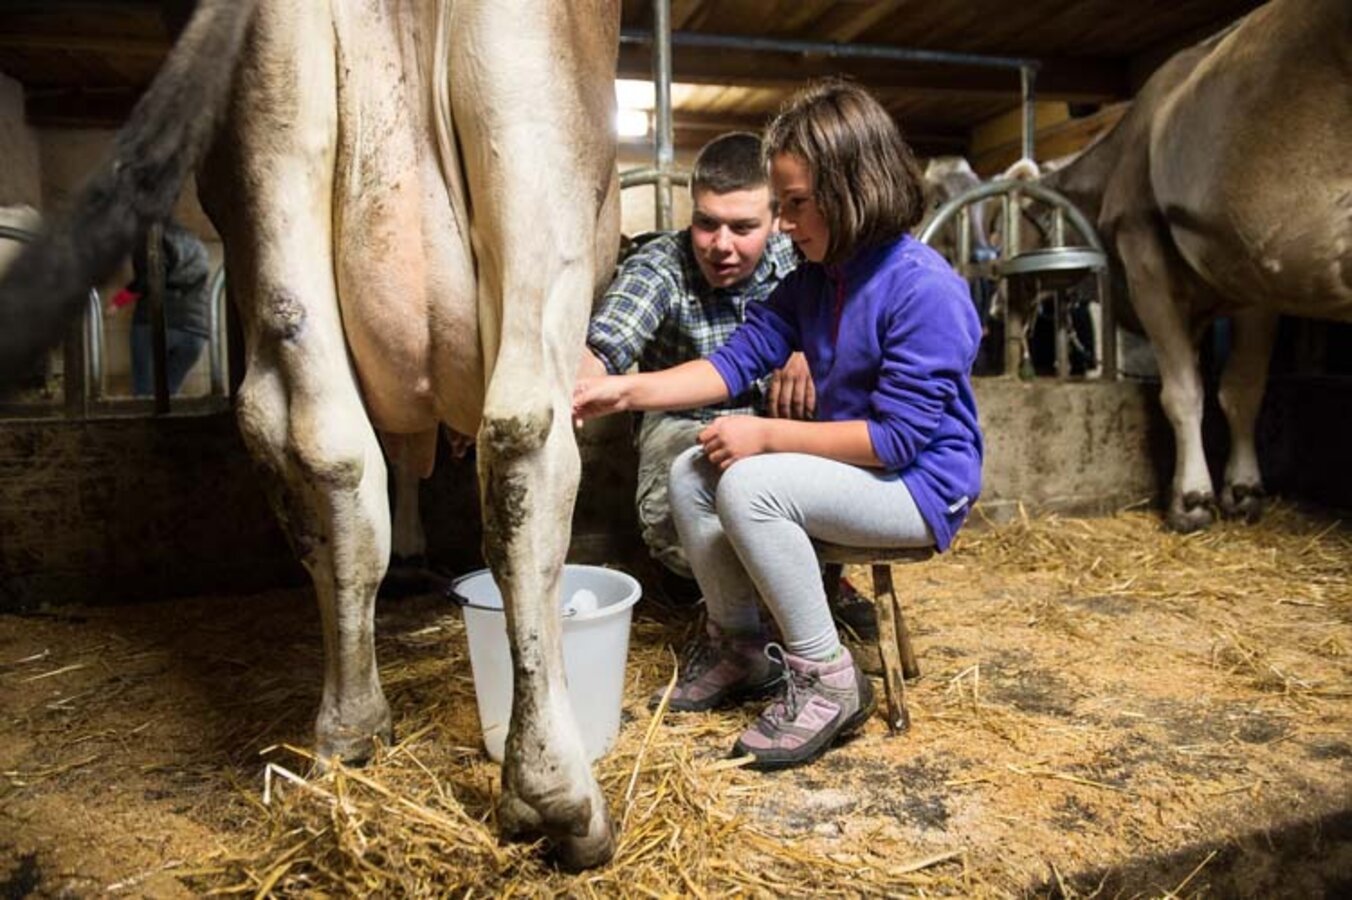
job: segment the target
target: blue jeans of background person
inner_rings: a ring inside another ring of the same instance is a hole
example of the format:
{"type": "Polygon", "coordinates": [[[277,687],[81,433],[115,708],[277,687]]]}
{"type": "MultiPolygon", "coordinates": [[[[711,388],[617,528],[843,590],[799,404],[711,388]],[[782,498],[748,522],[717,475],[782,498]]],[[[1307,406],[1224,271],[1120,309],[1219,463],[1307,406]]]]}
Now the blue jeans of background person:
{"type": "MultiPolygon", "coordinates": [[[[167,332],[167,349],[166,358],[169,391],[171,395],[177,394],[188,373],[197,362],[208,342],[206,338],[195,333],[169,328],[167,332]]],[[[151,396],[154,392],[153,347],[152,327],[148,324],[133,324],[131,332],[132,380],[134,396],[151,396]]]]}

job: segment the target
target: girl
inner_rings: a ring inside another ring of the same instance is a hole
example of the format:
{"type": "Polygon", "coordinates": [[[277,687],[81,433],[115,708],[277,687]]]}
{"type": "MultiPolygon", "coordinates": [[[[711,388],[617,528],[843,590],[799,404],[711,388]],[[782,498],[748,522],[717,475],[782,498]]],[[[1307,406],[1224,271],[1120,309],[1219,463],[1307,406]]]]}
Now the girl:
{"type": "Polygon", "coordinates": [[[779,688],[770,704],[736,742],[734,753],[753,755],[753,768],[781,768],[810,762],[866,721],[873,708],[873,690],[836,634],[811,539],[861,547],[948,546],[979,493],[982,440],[969,378],[981,331],[967,288],[942,257],[907,234],[924,212],[920,170],[891,117],[864,88],[835,80],[809,87],[790,100],[766,132],[764,150],[784,230],[805,260],[764,303],[749,305],[746,322],[713,355],[663,371],[581,380],[576,388],[573,413],[580,420],[622,410],[663,410],[703,406],[737,395],[800,349],[806,356],[817,391],[817,422],[730,415],[712,422],[671,466],[670,493],[676,527],[708,606],[709,629],[689,652],[670,703],[673,710],[707,710],[779,688]],[[768,643],[757,603],[759,593],[776,621],[784,646],[768,643]]]}

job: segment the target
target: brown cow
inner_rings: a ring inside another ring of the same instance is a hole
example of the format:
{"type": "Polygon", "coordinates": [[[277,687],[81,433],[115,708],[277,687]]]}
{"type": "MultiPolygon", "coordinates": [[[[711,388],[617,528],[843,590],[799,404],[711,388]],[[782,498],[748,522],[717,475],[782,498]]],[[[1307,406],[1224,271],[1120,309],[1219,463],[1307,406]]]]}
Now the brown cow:
{"type": "Polygon", "coordinates": [[[1254,429],[1279,314],[1348,320],[1352,318],[1352,116],[1352,3],[1347,0],[1273,0],[1228,30],[1171,58],[1148,82],[1118,125],[1068,166],[1043,178],[1043,183],[1069,196],[1092,218],[1126,275],[1132,307],[1154,348],[1162,377],[1162,404],[1176,436],[1176,460],[1168,516],[1170,526],[1185,531],[1205,527],[1213,520],[1213,491],[1201,440],[1203,389],[1197,365],[1197,344],[1207,324],[1218,315],[1233,316],[1234,344],[1219,392],[1233,438],[1219,504],[1223,513],[1255,519],[1261,512],[1263,492],[1254,444],[1254,429]]]}
{"type": "Polygon", "coordinates": [[[390,735],[391,714],[379,683],[373,638],[373,606],[391,547],[383,447],[415,471],[429,468],[438,426],[477,436],[487,559],[504,594],[514,667],[514,707],[506,748],[499,822],[507,832],[552,836],[566,864],[585,867],[610,859],[614,841],[604,798],[590,771],[565,691],[557,597],[580,466],[568,411],[592,294],[611,273],[619,229],[612,105],[619,18],[618,0],[453,0],[430,4],[412,0],[201,0],[179,43],[72,215],[15,265],[0,287],[0,384],[58,333],[88,285],[121,260],[141,222],[164,217],[223,111],[225,119],[199,180],[204,204],[223,238],[233,298],[243,315],[248,366],[236,409],[246,444],[267,475],[277,513],[316,586],[324,634],[325,676],[315,735],[320,756],[359,760],[390,735]]]}

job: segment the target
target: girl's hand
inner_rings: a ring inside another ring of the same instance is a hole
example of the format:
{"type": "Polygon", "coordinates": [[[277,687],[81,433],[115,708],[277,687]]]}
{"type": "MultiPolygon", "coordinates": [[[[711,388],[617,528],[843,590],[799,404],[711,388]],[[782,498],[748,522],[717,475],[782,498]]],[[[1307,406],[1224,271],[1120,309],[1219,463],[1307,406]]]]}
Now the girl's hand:
{"type": "Polygon", "coordinates": [[[627,396],[625,391],[626,377],[622,375],[613,376],[605,375],[598,377],[579,379],[573,392],[572,409],[575,427],[581,428],[583,421],[628,409],[627,396]]]}
{"type": "Polygon", "coordinates": [[[703,448],[706,458],[723,471],[739,460],[767,452],[770,421],[758,417],[737,415],[717,418],[698,434],[697,439],[703,448]]]}

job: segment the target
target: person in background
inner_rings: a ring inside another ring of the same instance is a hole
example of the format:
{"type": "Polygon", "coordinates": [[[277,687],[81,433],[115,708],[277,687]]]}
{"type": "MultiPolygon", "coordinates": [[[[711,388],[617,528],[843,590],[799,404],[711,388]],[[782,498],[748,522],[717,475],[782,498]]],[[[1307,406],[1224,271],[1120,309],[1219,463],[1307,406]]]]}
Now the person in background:
{"type": "MultiPolygon", "coordinates": [[[[167,375],[170,395],[178,393],[186,377],[200,357],[210,338],[209,295],[209,262],[206,248],[193,233],[178,223],[171,221],[163,225],[162,250],[165,276],[163,304],[167,329],[167,375]]],[[[132,390],[135,396],[148,396],[154,393],[153,334],[148,302],[142,302],[148,290],[147,241],[143,236],[132,256],[134,279],[112,299],[110,306],[115,311],[135,303],[131,332],[132,390]]]]}
{"type": "Polygon", "coordinates": [[[863,725],[874,706],[874,691],[841,640],[828,609],[811,540],[864,547],[949,546],[980,491],[983,442],[969,376],[982,332],[965,283],[941,256],[907,234],[925,212],[920,171],[894,120],[867,91],[848,82],[833,80],[809,87],[789,100],[767,131],[764,149],[784,231],[806,259],[765,302],[751,306],[745,323],[710,356],[658,371],[583,379],[574,390],[573,412],[578,421],[616,411],[692,409],[735,397],[798,351],[804,352],[816,389],[817,419],[800,421],[732,415],[713,420],[672,466],[670,484],[674,522],[708,606],[708,628],[688,650],[669,702],[677,710],[708,709],[771,692],[771,701],[734,744],[734,754],[752,756],[751,767],[769,769],[805,764],[863,725]],[[756,598],[764,599],[783,642],[771,643],[756,598]]]}

